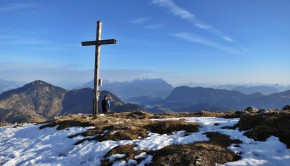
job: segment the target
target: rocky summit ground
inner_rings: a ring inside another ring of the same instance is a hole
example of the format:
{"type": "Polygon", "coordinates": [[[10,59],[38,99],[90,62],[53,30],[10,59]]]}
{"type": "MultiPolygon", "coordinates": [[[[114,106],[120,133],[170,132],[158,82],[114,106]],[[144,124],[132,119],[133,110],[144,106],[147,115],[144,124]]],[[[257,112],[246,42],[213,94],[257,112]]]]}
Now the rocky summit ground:
{"type": "MultiPolygon", "coordinates": [[[[226,118],[239,117],[241,118],[237,125],[228,127],[233,129],[239,127],[240,130],[247,130],[245,135],[251,138],[264,141],[272,135],[279,137],[281,141],[290,146],[290,128],[288,124],[290,123],[290,113],[285,111],[283,112],[259,113],[252,114],[239,112],[217,113],[206,112],[187,114],[151,114],[144,112],[138,112],[115,114],[99,115],[95,120],[89,115],[74,115],[63,117],[50,123],[39,127],[42,128],[58,126],[57,129],[60,130],[74,126],[95,126],[85,132],[70,136],[70,138],[80,135],[85,138],[75,143],[76,145],[86,141],[104,141],[111,140],[115,141],[122,140],[131,140],[148,137],[148,131],[160,134],[171,134],[175,132],[184,130],[187,134],[198,131],[200,126],[198,123],[187,122],[185,119],[160,121],[157,120],[153,121],[148,119],[158,119],[199,116],[222,117],[226,118]]],[[[232,140],[227,135],[217,132],[203,133],[210,139],[207,141],[202,141],[189,144],[177,145],[170,145],[158,150],[135,150],[134,144],[128,144],[115,147],[107,153],[102,161],[101,165],[112,165],[115,161],[109,160],[107,157],[118,154],[124,154],[126,155],[118,160],[128,161],[135,160],[135,156],[145,152],[153,157],[152,162],[148,165],[212,165],[225,163],[239,160],[241,156],[226,148],[232,144],[240,144],[242,140],[232,140]]],[[[138,165],[144,158],[141,157],[136,160],[138,165]]]]}
{"type": "Polygon", "coordinates": [[[283,166],[290,161],[290,144],[290,111],[273,111],[253,113],[239,112],[215,113],[210,112],[190,113],[168,114],[151,114],[146,112],[138,111],[136,112],[115,113],[98,115],[96,119],[91,115],[85,114],[72,115],[61,117],[50,122],[36,125],[37,129],[32,126],[26,128],[18,125],[13,131],[8,127],[2,127],[4,133],[12,136],[6,140],[0,138],[0,144],[3,148],[0,159],[0,165],[18,164],[22,165],[37,164],[58,165],[56,164],[69,165],[73,163],[76,165],[100,165],[104,166],[115,165],[195,165],[211,166],[219,164],[232,165],[271,165],[276,162],[283,166]],[[22,153],[23,157],[13,156],[14,152],[19,150],[22,145],[19,145],[19,139],[26,141],[29,137],[31,140],[31,145],[25,147],[16,154],[22,153]],[[62,136],[61,141],[51,141],[55,145],[49,144],[48,140],[59,134],[62,136]],[[24,134],[20,134],[22,129],[41,133],[36,135],[35,138],[28,133],[24,134]],[[48,146],[54,149],[45,151],[42,147],[48,146]],[[10,148],[5,148],[5,141],[9,143],[10,148]],[[17,148],[13,150],[13,144],[18,144],[17,148]],[[32,157],[29,155],[33,152],[36,156],[32,157]],[[46,140],[48,144],[42,145],[46,140]],[[48,132],[49,134],[44,136],[43,134],[48,132]],[[270,148],[264,148],[266,144],[270,148]],[[15,142],[8,142],[15,139],[15,142]],[[12,135],[13,132],[16,136],[12,135]]]}

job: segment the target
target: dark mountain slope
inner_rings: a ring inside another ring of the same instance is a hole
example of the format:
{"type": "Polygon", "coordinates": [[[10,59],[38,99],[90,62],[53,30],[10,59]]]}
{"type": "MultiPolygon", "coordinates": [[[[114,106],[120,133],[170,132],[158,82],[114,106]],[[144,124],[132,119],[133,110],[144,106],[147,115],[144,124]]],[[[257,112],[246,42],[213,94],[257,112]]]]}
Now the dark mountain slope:
{"type": "MultiPolygon", "coordinates": [[[[38,122],[50,120],[57,116],[69,114],[86,113],[91,114],[93,107],[93,89],[88,88],[76,90],[68,91],[62,88],[54,86],[45,82],[37,80],[31,83],[27,84],[20,88],[8,91],[0,95],[0,121],[17,122],[38,122]]],[[[112,98],[111,107],[112,111],[117,112],[121,112],[136,111],[141,110],[139,106],[134,104],[126,104],[115,95],[107,91],[102,91],[100,95],[100,102],[105,94],[110,94],[112,98]]]]}
{"type": "Polygon", "coordinates": [[[161,102],[163,106],[165,106],[169,109],[174,111],[189,112],[195,112],[203,110],[214,111],[223,111],[238,110],[242,110],[249,106],[253,106],[259,108],[269,108],[273,109],[277,108],[279,109],[286,105],[290,103],[290,91],[280,92],[281,93],[276,93],[269,95],[264,95],[260,93],[250,94],[252,95],[246,95],[237,91],[224,90],[208,88],[203,88],[199,87],[193,88],[183,86],[175,88],[165,100],[161,102]]]}
{"type": "Polygon", "coordinates": [[[238,102],[246,96],[242,93],[235,91],[224,90],[209,88],[204,88],[200,87],[192,88],[184,86],[180,87],[178,87],[174,89],[166,99],[166,101],[174,101],[198,103],[218,103],[222,102],[227,105],[227,103],[234,103],[238,102]]]}
{"type": "Polygon", "coordinates": [[[246,100],[241,104],[245,105],[245,104],[254,106],[258,108],[267,108],[276,109],[280,109],[286,105],[290,103],[290,90],[282,92],[279,93],[275,93],[270,95],[263,96],[256,98],[253,100],[246,100]]]}
{"type": "Polygon", "coordinates": [[[66,90],[38,80],[31,83],[27,84],[20,88],[12,90],[5,92],[0,95],[0,108],[2,109],[1,114],[2,114],[1,119],[2,120],[6,117],[5,119],[9,119],[11,121],[41,121],[52,118],[56,116],[60,115],[60,111],[63,109],[61,104],[65,94],[67,92],[66,90]],[[21,115],[23,115],[21,119],[21,115]]]}
{"type": "MultiPolygon", "coordinates": [[[[63,105],[63,109],[61,113],[62,115],[73,114],[82,113],[91,114],[93,110],[93,89],[88,88],[84,88],[84,89],[73,90],[68,92],[65,96],[65,98],[62,104],[63,105]]],[[[100,113],[102,113],[101,108],[101,101],[104,97],[105,94],[109,94],[112,97],[111,102],[111,110],[115,112],[124,112],[140,110],[141,108],[138,106],[134,104],[125,104],[123,101],[113,94],[107,91],[101,91],[100,98],[99,107],[100,113]]]]}
{"type": "Polygon", "coordinates": [[[243,93],[249,95],[249,94],[253,94],[259,92],[265,95],[273,94],[274,93],[278,93],[279,91],[280,90],[274,87],[268,86],[248,86],[250,87],[246,86],[239,86],[234,88],[231,90],[235,90],[243,93]]]}

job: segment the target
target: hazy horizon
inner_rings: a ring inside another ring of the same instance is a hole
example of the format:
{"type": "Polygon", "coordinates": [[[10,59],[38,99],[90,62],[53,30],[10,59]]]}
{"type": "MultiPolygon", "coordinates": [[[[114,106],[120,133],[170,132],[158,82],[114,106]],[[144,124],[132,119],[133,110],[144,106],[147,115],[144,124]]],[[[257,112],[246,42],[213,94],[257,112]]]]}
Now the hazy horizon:
{"type": "MultiPolygon", "coordinates": [[[[230,87],[237,87],[241,86],[250,87],[261,86],[276,87],[280,86],[283,87],[290,88],[290,84],[272,83],[265,83],[245,82],[236,82],[232,83],[226,82],[197,82],[191,81],[187,82],[183,82],[176,84],[174,84],[167,80],[160,77],[137,77],[132,79],[124,80],[117,80],[103,79],[103,81],[110,83],[114,83],[119,82],[117,83],[131,82],[135,80],[142,79],[150,79],[154,78],[157,79],[161,79],[165,81],[174,87],[185,86],[194,87],[217,88],[228,87],[224,89],[231,89],[230,87]]],[[[6,82],[12,81],[18,83],[18,85],[21,85],[28,84],[34,81],[39,80],[52,84],[52,85],[61,87],[68,90],[72,89],[81,88],[85,85],[90,83],[94,80],[92,79],[84,82],[80,82],[76,83],[75,82],[71,83],[65,82],[53,82],[42,79],[37,79],[29,81],[22,81],[8,80],[0,79],[0,81],[8,81],[6,82]]]]}

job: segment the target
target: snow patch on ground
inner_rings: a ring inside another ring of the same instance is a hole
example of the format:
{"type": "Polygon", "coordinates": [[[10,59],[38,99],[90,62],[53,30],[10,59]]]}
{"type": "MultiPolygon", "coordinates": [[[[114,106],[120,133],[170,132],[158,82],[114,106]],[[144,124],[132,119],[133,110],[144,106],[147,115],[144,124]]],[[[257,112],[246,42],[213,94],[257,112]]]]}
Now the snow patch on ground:
{"type": "MultiPolygon", "coordinates": [[[[27,124],[22,127],[12,128],[12,126],[0,127],[0,165],[8,166],[19,165],[23,166],[38,165],[83,165],[88,166],[101,164],[101,160],[108,151],[115,147],[120,145],[131,144],[137,145],[135,150],[156,150],[172,144],[186,144],[198,141],[206,141],[209,139],[202,133],[209,132],[219,132],[230,136],[231,139],[239,139],[244,142],[238,147],[233,145],[228,148],[237,153],[241,153],[242,159],[238,161],[224,164],[228,166],[235,165],[289,165],[290,161],[290,150],[286,148],[286,145],[280,142],[278,138],[273,136],[267,139],[265,142],[255,141],[243,135],[244,131],[221,129],[225,126],[232,126],[238,123],[239,119],[229,119],[209,117],[195,117],[191,118],[183,118],[191,122],[196,122],[201,124],[200,131],[186,136],[184,131],[178,131],[171,135],[164,134],[162,135],[150,132],[148,138],[134,140],[114,141],[105,141],[101,142],[93,141],[86,141],[78,145],[73,144],[82,139],[82,135],[71,139],[68,136],[83,132],[90,128],[77,127],[73,127],[63,130],[56,130],[56,127],[52,128],[39,129],[40,125],[27,124]]],[[[142,153],[134,157],[137,159],[142,157],[146,158],[138,165],[144,165],[151,162],[153,156],[142,153]]],[[[122,160],[114,163],[114,165],[125,165],[136,164],[136,160],[131,160],[127,162],[122,160]]],[[[124,157],[121,153],[117,156],[110,156],[114,161],[114,158],[120,158],[124,157]]],[[[177,120],[182,118],[169,118],[165,120],[177,120]]]]}

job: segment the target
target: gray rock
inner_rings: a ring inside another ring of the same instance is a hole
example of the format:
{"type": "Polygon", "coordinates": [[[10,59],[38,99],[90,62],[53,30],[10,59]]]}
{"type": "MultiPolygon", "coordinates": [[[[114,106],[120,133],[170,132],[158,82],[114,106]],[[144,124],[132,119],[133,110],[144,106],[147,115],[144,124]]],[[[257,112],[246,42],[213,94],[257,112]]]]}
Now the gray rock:
{"type": "Polygon", "coordinates": [[[285,106],[284,106],[282,110],[286,111],[284,110],[290,110],[290,104],[285,106]]]}
{"type": "Polygon", "coordinates": [[[245,110],[246,112],[251,113],[257,113],[260,111],[256,108],[251,106],[249,108],[248,106],[245,110]]]}

